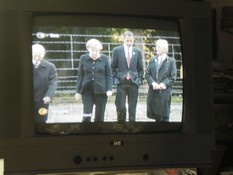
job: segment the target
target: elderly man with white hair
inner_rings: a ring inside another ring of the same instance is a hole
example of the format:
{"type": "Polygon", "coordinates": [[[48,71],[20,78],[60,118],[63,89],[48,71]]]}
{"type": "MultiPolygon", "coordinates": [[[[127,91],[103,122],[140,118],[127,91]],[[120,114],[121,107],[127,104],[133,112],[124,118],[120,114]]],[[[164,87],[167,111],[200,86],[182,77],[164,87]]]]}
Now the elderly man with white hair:
{"type": "Polygon", "coordinates": [[[156,41],[156,56],[150,60],[150,61],[147,68],[145,77],[149,86],[147,101],[147,117],[150,118],[155,119],[156,122],[169,122],[170,115],[171,95],[172,87],[177,76],[177,72],[176,61],[174,58],[167,56],[168,50],[169,45],[167,41],[168,40],[160,39],[156,41]]]}
{"type": "Polygon", "coordinates": [[[55,93],[57,86],[57,73],[55,65],[51,63],[44,59],[46,54],[45,49],[42,45],[38,44],[33,44],[32,47],[32,54],[33,74],[33,78],[34,98],[34,111],[35,119],[36,123],[44,123],[47,121],[48,113],[49,103],[51,103],[52,99],[55,95],[55,93]]]}

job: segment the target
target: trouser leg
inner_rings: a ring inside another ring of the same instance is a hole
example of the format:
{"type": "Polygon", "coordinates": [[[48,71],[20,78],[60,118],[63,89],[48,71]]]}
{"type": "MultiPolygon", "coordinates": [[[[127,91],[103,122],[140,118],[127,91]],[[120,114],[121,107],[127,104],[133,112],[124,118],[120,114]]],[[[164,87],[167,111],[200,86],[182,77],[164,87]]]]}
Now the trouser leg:
{"type": "Polygon", "coordinates": [[[116,107],[117,115],[118,122],[125,122],[126,120],[126,103],[125,105],[126,101],[126,90],[124,84],[120,84],[117,86],[116,95],[115,103],[116,107]]]}
{"type": "Polygon", "coordinates": [[[84,94],[82,95],[83,107],[83,122],[89,122],[91,121],[91,117],[92,115],[94,102],[93,95],[91,94],[84,94]]]}
{"type": "Polygon", "coordinates": [[[128,93],[128,98],[129,114],[129,122],[130,120],[132,122],[136,120],[136,110],[138,98],[138,86],[135,84],[131,82],[130,86],[129,84],[128,93]]]}
{"type": "Polygon", "coordinates": [[[95,121],[99,122],[103,122],[104,120],[105,110],[107,101],[107,97],[106,94],[101,94],[99,95],[95,95],[94,98],[95,103],[94,101],[96,107],[95,110],[95,121]]]}

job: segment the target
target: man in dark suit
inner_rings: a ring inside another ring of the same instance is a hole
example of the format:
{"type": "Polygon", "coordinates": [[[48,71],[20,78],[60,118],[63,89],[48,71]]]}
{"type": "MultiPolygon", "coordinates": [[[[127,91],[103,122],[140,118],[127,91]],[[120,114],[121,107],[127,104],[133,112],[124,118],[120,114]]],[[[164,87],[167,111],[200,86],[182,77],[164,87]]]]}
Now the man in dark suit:
{"type": "Polygon", "coordinates": [[[149,87],[148,95],[147,100],[147,114],[148,118],[156,119],[154,120],[157,122],[169,122],[171,100],[172,86],[176,78],[177,74],[176,61],[174,58],[170,57],[167,55],[168,51],[168,42],[165,40],[161,39],[156,41],[156,47],[157,55],[150,61],[146,71],[146,75],[145,77],[148,83],[149,87]]]}
{"type": "Polygon", "coordinates": [[[32,51],[33,57],[32,56],[33,70],[33,77],[34,97],[34,101],[35,121],[38,123],[45,123],[47,119],[48,115],[49,102],[50,104],[52,100],[52,99],[55,95],[55,91],[57,86],[57,74],[55,65],[45,60],[44,61],[45,53],[45,49],[42,45],[38,44],[34,44],[32,47],[32,51]]]}
{"type": "Polygon", "coordinates": [[[126,31],[124,34],[124,44],[113,49],[113,56],[111,66],[113,74],[113,80],[115,85],[117,85],[116,96],[115,102],[117,113],[118,122],[122,122],[126,121],[126,98],[128,95],[128,107],[129,121],[136,121],[136,108],[138,97],[138,93],[139,87],[142,82],[144,72],[143,65],[143,59],[141,51],[137,48],[133,46],[134,42],[134,36],[132,32],[126,31]]]}

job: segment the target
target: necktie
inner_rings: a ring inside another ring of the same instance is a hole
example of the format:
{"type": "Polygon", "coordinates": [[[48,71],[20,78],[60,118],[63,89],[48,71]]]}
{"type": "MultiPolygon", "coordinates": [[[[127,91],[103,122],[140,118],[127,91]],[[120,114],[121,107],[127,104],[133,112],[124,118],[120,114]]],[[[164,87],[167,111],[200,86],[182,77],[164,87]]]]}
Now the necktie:
{"type": "Polygon", "coordinates": [[[130,59],[131,61],[130,52],[128,48],[127,57],[127,62],[129,68],[130,66],[130,59]]]}
{"type": "MultiPolygon", "coordinates": [[[[130,66],[130,60],[131,60],[129,48],[128,47],[127,57],[127,61],[128,69],[130,66]]],[[[128,81],[130,79],[130,75],[128,71],[126,78],[128,81]]]]}

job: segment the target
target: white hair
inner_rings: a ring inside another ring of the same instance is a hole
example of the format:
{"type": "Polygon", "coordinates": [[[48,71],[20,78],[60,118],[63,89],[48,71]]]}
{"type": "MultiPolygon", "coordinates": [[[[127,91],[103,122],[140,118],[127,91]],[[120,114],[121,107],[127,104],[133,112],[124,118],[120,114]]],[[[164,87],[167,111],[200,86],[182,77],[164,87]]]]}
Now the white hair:
{"type": "Polygon", "coordinates": [[[42,54],[43,55],[45,55],[46,51],[45,53],[45,48],[40,44],[33,44],[32,47],[32,54],[34,54],[35,52],[39,53],[38,52],[42,54]]]}
{"type": "Polygon", "coordinates": [[[167,40],[161,39],[160,39],[156,41],[156,45],[164,48],[164,50],[165,48],[167,53],[168,51],[168,44],[167,40]]]}
{"type": "Polygon", "coordinates": [[[87,50],[89,50],[91,48],[95,48],[101,50],[103,47],[99,40],[95,39],[91,39],[87,41],[86,46],[87,50]]]}

